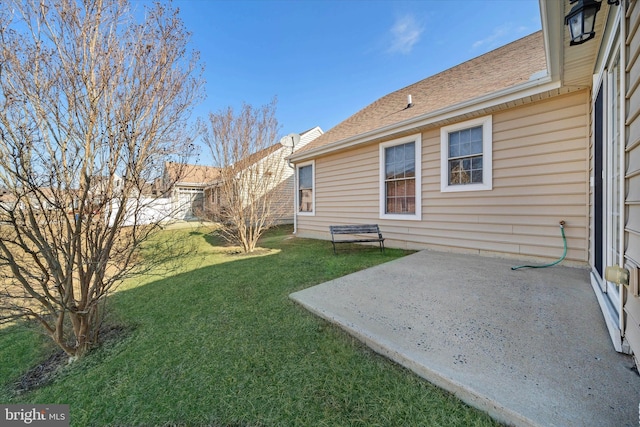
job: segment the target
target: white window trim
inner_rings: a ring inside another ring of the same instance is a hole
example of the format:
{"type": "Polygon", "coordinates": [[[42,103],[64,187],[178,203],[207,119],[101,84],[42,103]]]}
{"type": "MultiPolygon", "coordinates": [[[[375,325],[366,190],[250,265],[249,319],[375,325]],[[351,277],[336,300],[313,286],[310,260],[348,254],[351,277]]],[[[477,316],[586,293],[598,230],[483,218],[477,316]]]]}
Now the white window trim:
{"type": "Polygon", "coordinates": [[[421,209],[422,205],[421,174],[421,168],[422,160],[421,151],[422,143],[421,134],[416,134],[393,140],[382,143],[379,146],[379,219],[406,220],[416,220],[420,221],[422,218],[421,209]],[[385,148],[398,145],[405,144],[411,142],[415,142],[415,188],[416,198],[415,202],[416,210],[414,214],[386,214],[386,197],[385,174],[385,148]]]}
{"type": "Polygon", "coordinates": [[[492,190],[492,115],[487,116],[462,122],[447,126],[441,128],[441,192],[483,191],[492,190]],[[448,137],[449,133],[474,127],[481,125],[483,130],[483,184],[475,184],[449,185],[449,175],[448,170],[449,156],[448,137]]]}
{"type": "Polygon", "coordinates": [[[315,216],[316,200],[316,190],[315,175],[316,169],[315,164],[315,160],[311,160],[303,163],[296,164],[295,179],[296,179],[295,206],[296,214],[300,216],[315,216]],[[312,167],[312,211],[309,212],[305,211],[300,211],[299,200],[299,195],[300,191],[299,184],[299,168],[311,165],[312,167]]]}

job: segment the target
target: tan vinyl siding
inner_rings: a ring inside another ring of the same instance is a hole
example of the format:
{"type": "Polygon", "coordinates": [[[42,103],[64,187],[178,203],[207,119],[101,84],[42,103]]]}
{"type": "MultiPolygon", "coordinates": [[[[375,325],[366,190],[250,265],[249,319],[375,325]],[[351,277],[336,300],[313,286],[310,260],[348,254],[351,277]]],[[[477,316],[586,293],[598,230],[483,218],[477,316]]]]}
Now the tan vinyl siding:
{"type": "MultiPolygon", "coordinates": [[[[625,201],[625,261],[627,268],[638,268],[640,264],[640,87],[640,61],[636,61],[640,53],[640,7],[637,2],[631,2],[627,14],[627,26],[629,33],[626,40],[627,78],[626,128],[625,185],[626,190],[625,201]]],[[[640,366],[640,298],[627,294],[624,310],[626,314],[625,329],[625,337],[636,357],[636,360],[640,366]]]]}
{"type": "Polygon", "coordinates": [[[325,159],[317,159],[316,164],[316,217],[326,218],[326,227],[321,231],[328,231],[328,225],[342,223],[349,218],[354,218],[377,221],[378,215],[378,155],[377,148],[368,147],[363,149],[355,150],[339,156],[332,156],[325,159]],[[349,177],[345,179],[344,172],[349,173],[349,177]],[[332,190],[324,191],[325,187],[332,190]]]}
{"type": "Polygon", "coordinates": [[[423,248],[511,256],[526,259],[559,257],[563,251],[558,221],[565,220],[569,249],[567,259],[579,264],[587,262],[588,198],[587,155],[588,150],[588,91],[582,91],[499,112],[493,114],[493,191],[440,192],[440,127],[422,131],[422,221],[379,219],[379,147],[374,144],[316,159],[316,216],[299,218],[298,231],[301,236],[329,238],[328,226],[334,224],[379,223],[389,247],[423,248]]]}

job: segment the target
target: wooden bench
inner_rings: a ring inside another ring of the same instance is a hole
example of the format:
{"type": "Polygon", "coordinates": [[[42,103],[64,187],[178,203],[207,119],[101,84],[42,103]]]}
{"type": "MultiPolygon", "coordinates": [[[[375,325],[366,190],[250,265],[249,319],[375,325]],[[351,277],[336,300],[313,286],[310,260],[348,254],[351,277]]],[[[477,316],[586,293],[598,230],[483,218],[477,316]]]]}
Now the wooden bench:
{"type": "Polygon", "coordinates": [[[380,246],[380,251],[384,252],[384,239],[377,224],[365,224],[363,225],[333,225],[329,227],[331,234],[334,254],[336,254],[336,244],[341,243],[355,243],[378,242],[380,246]],[[353,238],[336,240],[336,235],[349,235],[353,238]],[[366,237],[364,236],[369,234],[375,234],[375,237],[366,237]]]}

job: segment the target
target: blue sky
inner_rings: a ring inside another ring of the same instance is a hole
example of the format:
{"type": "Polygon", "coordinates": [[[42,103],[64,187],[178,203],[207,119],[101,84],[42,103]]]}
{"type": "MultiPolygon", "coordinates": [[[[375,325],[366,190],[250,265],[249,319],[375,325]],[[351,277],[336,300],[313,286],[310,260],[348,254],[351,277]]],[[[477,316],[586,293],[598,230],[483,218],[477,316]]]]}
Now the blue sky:
{"type": "Polygon", "coordinates": [[[180,14],[192,36],[192,46],[201,52],[201,58],[205,65],[207,99],[196,111],[197,115],[205,117],[209,111],[216,112],[229,106],[239,108],[244,102],[258,107],[267,103],[276,95],[278,99],[277,115],[283,135],[319,126],[326,131],[382,96],[541,29],[538,0],[438,0],[404,1],[326,0],[274,1],[266,0],[238,1],[174,0],[173,5],[180,9],[180,14]]]}

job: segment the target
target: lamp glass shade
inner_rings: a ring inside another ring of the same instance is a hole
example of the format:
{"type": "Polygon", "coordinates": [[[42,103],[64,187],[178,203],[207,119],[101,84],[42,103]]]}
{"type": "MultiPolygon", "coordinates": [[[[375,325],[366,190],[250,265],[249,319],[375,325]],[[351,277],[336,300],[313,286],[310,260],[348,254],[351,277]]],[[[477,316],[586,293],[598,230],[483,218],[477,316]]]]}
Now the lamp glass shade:
{"type": "Polygon", "coordinates": [[[571,38],[570,45],[575,45],[583,43],[595,37],[595,33],[594,28],[596,15],[600,7],[600,3],[593,0],[578,0],[577,5],[572,8],[570,12],[565,18],[565,22],[569,27],[571,38]]]}
{"type": "Polygon", "coordinates": [[[582,37],[584,32],[583,29],[583,13],[584,12],[580,11],[569,18],[568,21],[570,32],[572,42],[582,37]]]}

